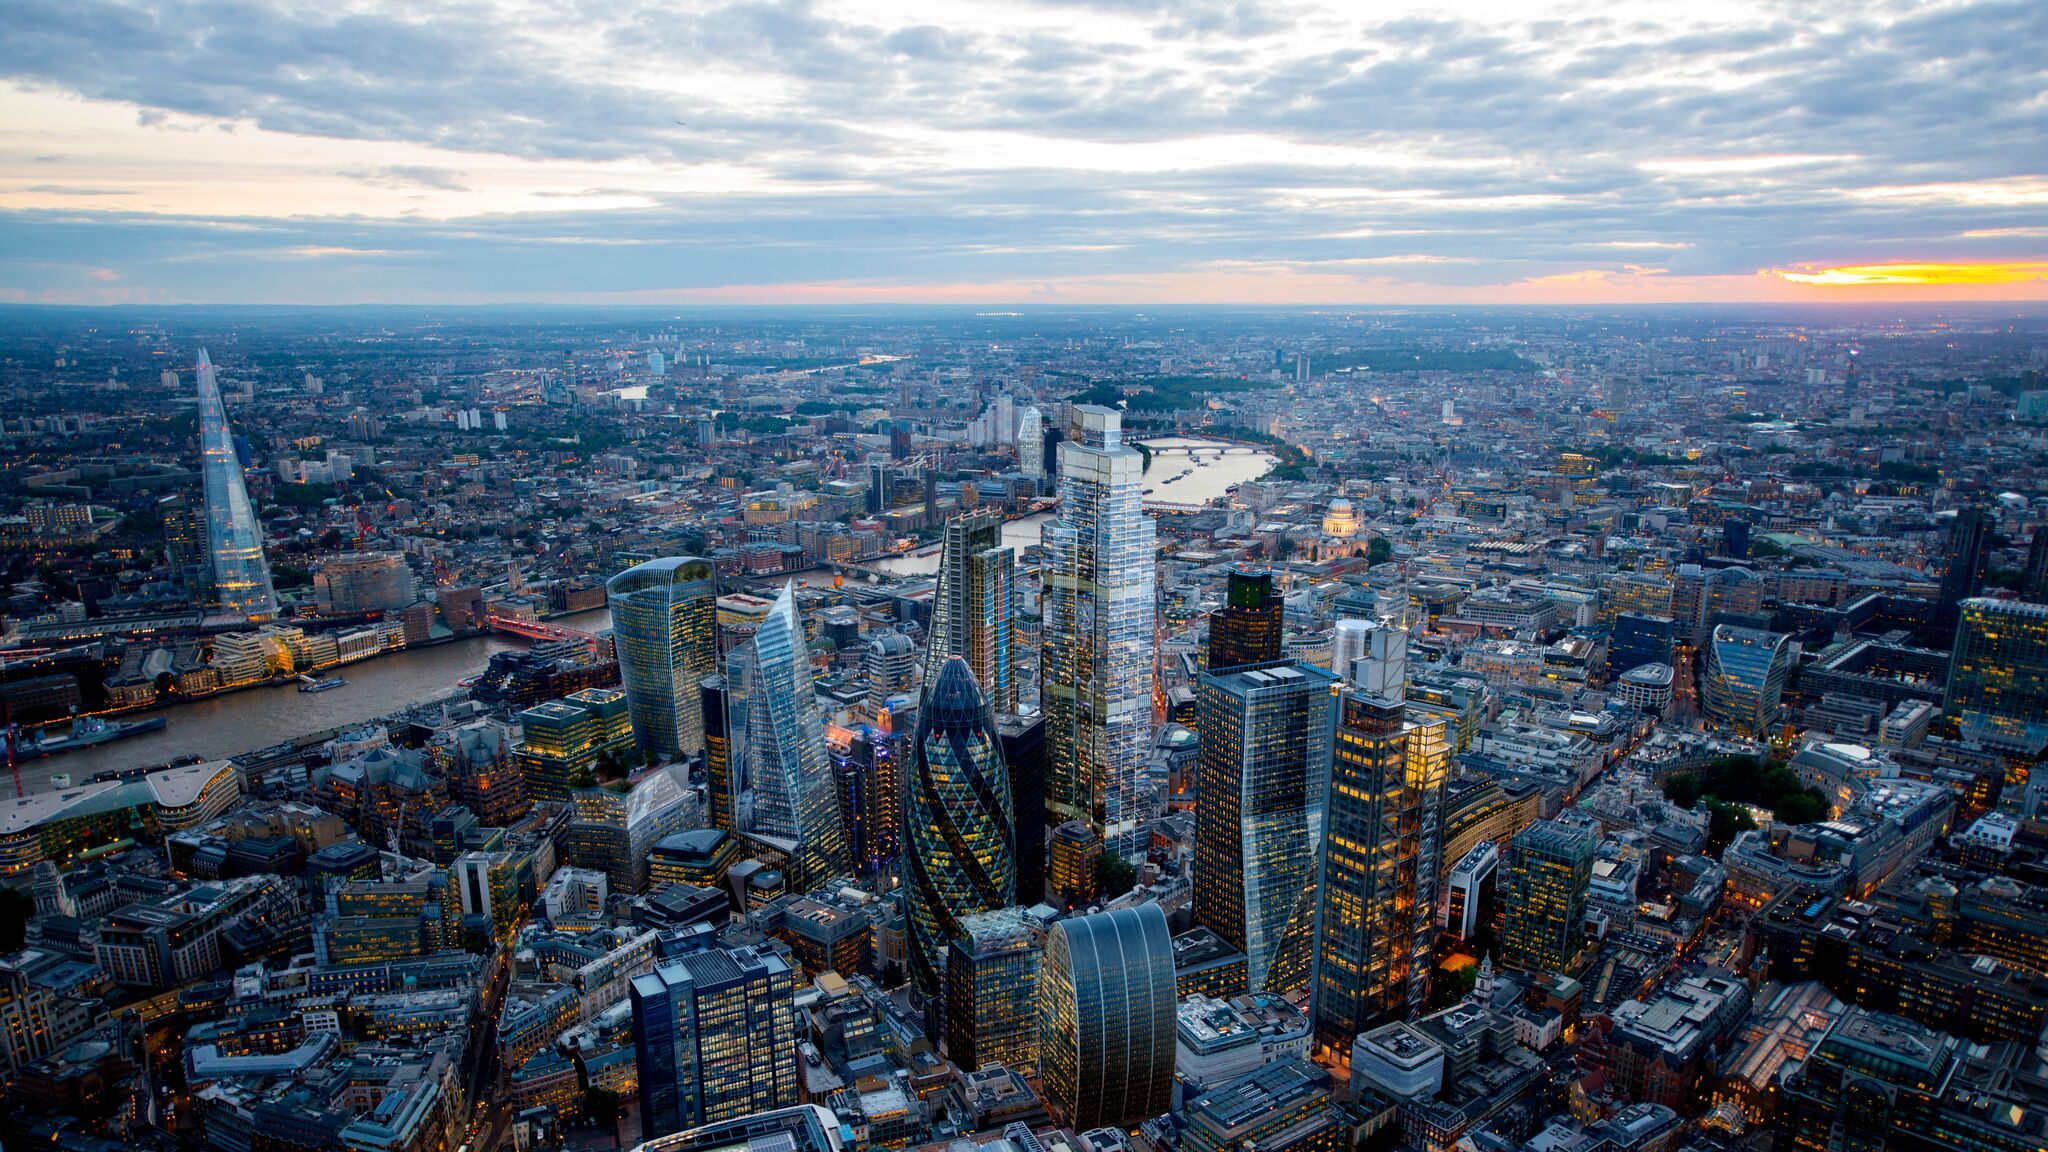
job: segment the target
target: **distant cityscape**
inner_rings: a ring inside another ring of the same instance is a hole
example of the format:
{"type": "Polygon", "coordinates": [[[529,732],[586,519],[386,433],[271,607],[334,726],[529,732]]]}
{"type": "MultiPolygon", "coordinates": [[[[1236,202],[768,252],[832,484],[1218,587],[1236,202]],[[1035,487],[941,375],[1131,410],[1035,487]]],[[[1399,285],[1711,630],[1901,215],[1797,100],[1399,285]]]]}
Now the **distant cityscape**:
{"type": "Polygon", "coordinates": [[[0,1142],[15,1148],[247,1152],[857,1152],[1743,1152],[2048,1148],[2048,770],[2048,549],[2048,311],[1982,306],[1193,309],[0,308],[0,1041],[0,1142]]]}

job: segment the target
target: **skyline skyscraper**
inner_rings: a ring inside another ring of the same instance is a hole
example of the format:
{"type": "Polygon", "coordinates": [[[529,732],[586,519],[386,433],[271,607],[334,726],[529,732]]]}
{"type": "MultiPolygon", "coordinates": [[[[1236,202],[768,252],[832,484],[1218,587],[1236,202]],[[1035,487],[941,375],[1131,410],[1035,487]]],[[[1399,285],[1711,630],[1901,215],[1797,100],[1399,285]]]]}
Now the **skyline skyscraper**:
{"type": "Polygon", "coordinates": [[[1991,514],[1982,507],[1966,506],[1957,509],[1945,543],[1945,566],[1939,589],[1940,619],[1946,624],[1954,624],[1960,601],[1977,595],[1981,588],[1990,550],[1993,521],[1991,514]]]}
{"type": "Polygon", "coordinates": [[[941,995],[945,955],[966,916],[1009,906],[1016,901],[1014,811],[999,738],[988,702],[964,660],[953,655],[927,687],[920,707],[914,761],[909,780],[904,863],[907,920],[910,929],[909,968],[914,988],[928,1001],[941,995]]]}
{"type": "Polygon", "coordinates": [[[1041,480],[1045,477],[1044,442],[1044,417],[1040,409],[1035,406],[1027,406],[1018,413],[1016,441],[1019,469],[1025,477],[1035,480],[1041,480]]]}
{"type": "Polygon", "coordinates": [[[953,517],[943,524],[941,555],[922,679],[928,687],[950,656],[963,658],[995,712],[1015,712],[1018,688],[1013,673],[1011,645],[1015,571],[1015,550],[1001,545],[1003,520],[999,512],[984,510],[953,517]]]}
{"type": "Polygon", "coordinates": [[[632,979],[628,987],[644,1140],[708,1122],[727,1120],[794,1104],[798,1094],[798,1036],[794,1000],[794,972],[775,950],[719,946],[706,926],[686,943],[689,950],[632,979]]]}
{"type": "Polygon", "coordinates": [[[1506,966],[1531,973],[1566,972],[1575,964],[1583,937],[1583,920],[1599,838],[1591,828],[1548,820],[1534,823],[1513,836],[1498,883],[1505,912],[1501,960],[1506,966]]]}
{"type": "Polygon", "coordinates": [[[1441,835],[1442,791],[1448,775],[1449,755],[1445,721],[1434,716],[1409,721],[1405,707],[1406,632],[1380,624],[1367,636],[1367,655],[1356,663],[1355,684],[1340,697],[1318,889],[1315,946],[1311,975],[1313,1043],[1328,1059],[1346,1060],[1356,1035],[1421,1008],[1427,993],[1441,835]]]}
{"type": "Polygon", "coordinates": [[[1106,407],[1079,404],[1070,408],[1069,435],[1059,446],[1059,514],[1043,526],[1041,698],[1048,743],[1047,808],[1061,818],[1089,821],[1112,853],[1134,853],[1148,781],[1145,766],[1152,726],[1156,638],[1156,526],[1142,510],[1143,456],[1123,442],[1120,413],[1106,407]]]}
{"type": "Polygon", "coordinates": [[[1789,635],[1730,625],[1716,625],[1709,636],[1700,683],[1700,705],[1706,718],[1750,739],[1764,739],[1779,717],[1781,697],[1793,663],[1789,635]]]}
{"type": "Polygon", "coordinates": [[[2048,604],[1970,597],[1959,604],[1958,626],[1948,670],[1944,710],[1961,724],[1965,735],[2004,747],[2037,753],[2048,744],[2048,604]]]}
{"type": "Polygon", "coordinates": [[[1270,572],[1235,568],[1228,572],[1224,606],[1210,614],[1207,668],[1213,671],[1280,660],[1282,654],[1284,605],[1270,572]]]}
{"type": "Polygon", "coordinates": [[[1060,1122],[1078,1132],[1098,1127],[1128,1128],[1165,1112],[1171,1105],[1176,1055],[1177,997],[1172,942],[1164,912],[1155,902],[1057,921],[1049,934],[1039,973],[1039,1063],[1045,1103],[1060,1122]]]}
{"type": "Polygon", "coordinates": [[[730,831],[738,830],[738,798],[739,782],[736,778],[727,682],[723,676],[713,675],[702,680],[699,686],[700,708],[704,733],[704,761],[707,797],[707,817],[712,827],[730,831]]]}
{"type": "Polygon", "coordinates": [[[791,583],[787,583],[747,645],[745,706],[747,716],[744,773],[753,793],[751,832],[785,842],[790,856],[789,891],[806,891],[851,867],[807,651],[791,583]]]}
{"type": "Polygon", "coordinates": [[[711,562],[696,557],[678,556],[646,561],[610,578],[607,587],[621,681],[631,710],[635,736],[644,749],[674,757],[695,755],[704,748],[701,683],[717,672],[716,629],[717,580],[711,562]]]}
{"type": "Polygon", "coordinates": [[[1248,987],[1261,990],[1305,889],[1313,885],[1324,825],[1326,795],[1332,752],[1334,675],[1322,669],[1288,662],[1269,662],[1204,673],[1198,684],[1199,743],[1192,885],[1193,919],[1247,955],[1248,987]]]}
{"type": "Polygon", "coordinates": [[[276,617],[278,604],[263,546],[262,530],[254,512],[226,416],[214,368],[205,348],[199,350],[196,367],[202,477],[207,509],[207,538],[215,599],[222,614],[254,622],[276,617]]]}

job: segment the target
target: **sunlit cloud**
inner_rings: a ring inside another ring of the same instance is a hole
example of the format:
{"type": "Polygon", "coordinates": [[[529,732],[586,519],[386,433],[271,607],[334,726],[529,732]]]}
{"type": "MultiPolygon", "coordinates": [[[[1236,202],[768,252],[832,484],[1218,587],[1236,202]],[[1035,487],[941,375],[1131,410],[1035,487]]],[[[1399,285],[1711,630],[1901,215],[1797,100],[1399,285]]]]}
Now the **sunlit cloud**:
{"type": "Polygon", "coordinates": [[[1855,162],[1863,158],[1854,154],[1791,154],[1662,159],[1645,161],[1638,165],[1642,170],[1686,175],[1748,174],[1794,167],[1855,162]]]}
{"type": "Polygon", "coordinates": [[[1767,274],[1795,283],[1847,287],[1915,285],[1934,286],[1957,285],[2006,285],[2048,280],[2048,262],[2038,263],[1975,264],[1899,264],[1848,266],[1804,270],[1770,269],[1767,274]]]}

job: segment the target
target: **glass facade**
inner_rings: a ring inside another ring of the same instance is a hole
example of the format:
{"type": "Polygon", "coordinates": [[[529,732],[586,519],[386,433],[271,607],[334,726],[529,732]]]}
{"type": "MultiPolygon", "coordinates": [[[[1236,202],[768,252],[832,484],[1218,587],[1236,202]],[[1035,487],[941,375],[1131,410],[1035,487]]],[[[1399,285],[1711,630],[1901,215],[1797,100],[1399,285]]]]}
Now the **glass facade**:
{"type": "Polygon", "coordinates": [[[1764,739],[1779,717],[1780,701],[1791,663],[1790,638],[1782,634],[1728,625],[1717,625],[1709,638],[1700,694],[1703,713],[1710,722],[1723,725],[1744,738],[1764,739]]]}
{"type": "Polygon", "coordinates": [[[1000,744],[987,701],[964,660],[950,657],[926,691],[920,712],[907,809],[904,879],[910,935],[909,968],[914,987],[927,999],[939,996],[945,956],[965,916],[1012,905],[1016,897],[1014,810],[1000,744]]]}
{"type": "Polygon", "coordinates": [[[1048,938],[1039,975],[1039,1054],[1041,1082],[1046,1103],[1060,1123],[1078,1132],[1098,1127],[1130,1127],[1166,1112],[1171,1105],[1176,1051],[1176,982],[1171,941],[1164,912],[1153,903],[1055,922],[1048,938]]]}
{"type": "Polygon", "coordinates": [[[798,1042],[792,968],[774,951],[706,944],[633,979],[629,989],[644,1139],[652,1139],[687,1127],[737,1118],[794,1104],[798,1095],[798,1042]]]}
{"type": "Polygon", "coordinates": [[[1512,840],[1500,884],[1505,913],[1502,960],[1507,966],[1532,973],[1567,973],[1577,960],[1583,935],[1583,919],[1599,839],[1591,828],[1541,820],[1518,833],[1512,840]]]}
{"type": "Polygon", "coordinates": [[[717,672],[716,633],[717,582],[710,562],[693,557],[670,557],[638,564],[608,581],[608,594],[621,681],[629,702],[635,734],[643,748],[675,757],[694,755],[703,749],[704,737],[700,684],[717,672]]]}
{"type": "Polygon", "coordinates": [[[2008,746],[2038,750],[2048,742],[2048,604],[1972,598],[1962,602],[1947,683],[1945,709],[1965,725],[1965,734],[2008,746]]]}
{"type": "Polygon", "coordinates": [[[746,682],[746,776],[753,793],[750,831],[790,843],[790,891],[805,891],[852,867],[817,704],[810,661],[796,609],[793,583],[785,586],[752,638],[743,665],[746,682]]]}
{"type": "Polygon", "coordinates": [[[1287,661],[1203,674],[1198,687],[1199,746],[1193,884],[1194,919],[1246,954],[1250,988],[1271,991],[1266,977],[1305,888],[1311,887],[1323,833],[1325,798],[1333,740],[1335,675],[1322,669],[1287,661]]]}
{"type": "Polygon", "coordinates": [[[630,713],[625,693],[615,689],[585,689],[562,699],[537,705],[518,714],[523,738],[512,754],[529,796],[538,800],[566,802],[575,788],[585,786],[598,761],[607,755],[632,760],[636,751],[630,713]]]}
{"type": "MultiPolygon", "coordinates": [[[[1350,690],[1341,699],[1333,754],[1319,892],[1311,989],[1314,1045],[1330,1059],[1346,1060],[1357,1034],[1420,1009],[1427,997],[1442,824],[1443,791],[1449,768],[1449,739],[1442,718],[1406,720],[1397,678],[1378,696],[1350,690]]],[[[1361,679],[1380,681],[1377,671],[1361,679]]]]}
{"type": "Polygon", "coordinates": [[[1152,727],[1156,642],[1156,529],[1142,509],[1142,455],[1122,442],[1119,412],[1095,405],[1073,406],[1067,438],[1058,445],[1060,513],[1042,527],[1042,620],[1040,692],[1048,743],[1047,805],[1058,818],[1089,821],[1112,852],[1134,853],[1149,782],[1145,768],[1152,727]]]}
{"type": "Polygon", "coordinates": [[[1284,605],[1269,572],[1234,569],[1228,573],[1225,606],[1210,615],[1207,667],[1213,671],[1280,660],[1282,654],[1284,605]]]}
{"type": "Polygon", "coordinates": [[[222,613],[250,620],[266,620],[277,616],[277,602],[263,547],[262,533],[246,489],[242,466],[232,440],[214,369],[206,350],[200,349],[196,367],[200,430],[202,479],[207,508],[208,542],[216,600],[222,613]]]}
{"type": "Polygon", "coordinates": [[[959,1068],[972,1071],[996,1062],[1017,1070],[1038,1064],[1037,987],[1041,950],[1036,934],[1017,908],[964,916],[945,965],[946,1006],[943,1015],[946,1054],[959,1068]]]}
{"type": "Polygon", "coordinates": [[[1011,661],[1011,623],[1015,569],[1014,550],[1001,546],[1002,517],[991,510],[955,517],[944,524],[942,552],[925,660],[924,681],[931,682],[950,656],[963,658],[996,712],[1015,712],[1018,697],[1011,661]]]}

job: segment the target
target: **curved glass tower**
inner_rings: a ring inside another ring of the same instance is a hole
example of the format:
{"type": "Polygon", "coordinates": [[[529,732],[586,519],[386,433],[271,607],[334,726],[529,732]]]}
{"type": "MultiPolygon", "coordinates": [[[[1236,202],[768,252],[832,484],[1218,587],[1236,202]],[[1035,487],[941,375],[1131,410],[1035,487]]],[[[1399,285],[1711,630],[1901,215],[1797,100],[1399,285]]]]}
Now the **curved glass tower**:
{"type": "Polygon", "coordinates": [[[707,560],[684,556],[647,561],[618,574],[608,582],[608,595],[622,686],[626,693],[636,738],[643,748],[675,757],[693,755],[704,747],[705,732],[700,685],[718,671],[715,630],[717,586],[713,567],[707,560]]]}
{"type": "Polygon", "coordinates": [[[948,657],[926,691],[920,708],[915,757],[910,783],[904,875],[910,932],[909,967],[914,986],[927,999],[940,995],[945,952],[960,933],[962,920],[971,914],[1004,908],[1015,902],[1016,874],[1013,801],[989,702],[963,659],[948,657]]]}
{"type": "Polygon", "coordinates": [[[1156,527],[1142,509],[1143,457],[1122,442],[1120,413],[1102,406],[1078,405],[1072,408],[1068,439],[1059,443],[1059,513],[1043,526],[1041,701],[1048,749],[1047,806],[1057,817],[1088,821],[1112,852],[1134,853],[1148,784],[1145,765],[1152,730],[1155,639],[1156,527]]]}
{"type": "Polygon", "coordinates": [[[755,792],[750,832],[786,842],[790,856],[790,890],[805,891],[852,867],[817,703],[812,673],[791,584],[786,585],[753,637],[743,667],[746,680],[746,775],[755,792]]]}
{"type": "Polygon", "coordinates": [[[277,615],[278,605],[263,548],[261,530],[253,510],[228,425],[215,374],[206,349],[200,349],[196,369],[199,410],[203,485],[207,508],[208,539],[216,598],[223,613],[251,620],[266,620],[277,615]]]}
{"type": "Polygon", "coordinates": [[[1048,936],[1039,976],[1039,1061],[1045,1100],[1060,1122],[1078,1132],[1098,1127],[1130,1127],[1166,1112],[1171,1105],[1176,1053],[1176,981],[1172,944],[1164,912],[1154,903],[1056,922],[1048,936]]]}

